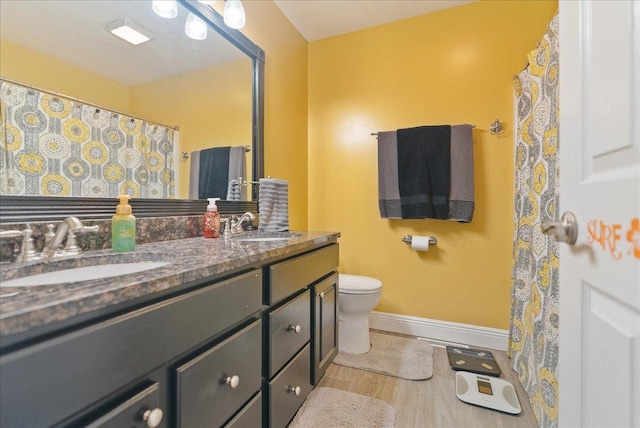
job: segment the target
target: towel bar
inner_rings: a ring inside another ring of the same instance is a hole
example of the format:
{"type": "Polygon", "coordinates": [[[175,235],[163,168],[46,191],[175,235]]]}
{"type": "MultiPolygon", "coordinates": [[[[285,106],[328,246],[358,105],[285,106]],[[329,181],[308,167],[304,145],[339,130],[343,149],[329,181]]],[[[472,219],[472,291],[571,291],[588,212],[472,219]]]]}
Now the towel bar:
{"type": "MultiPolygon", "coordinates": [[[[369,135],[376,136],[378,135],[378,132],[374,132],[369,135]]],[[[474,124],[471,125],[472,128],[476,128],[476,125],[474,124]]]]}
{"type": "MultiPolygon", "coordinates": [[[[180,160],[184,161],[188,160],[190,155],[186,152],[181,152],[180,156],[180,160]]],[[[251,146],[247,145],[244,146],[244,151],[246,152],[250,152],[251,150],[251,146]]]]}
{"type": "MultiPolygon", "coordinates": [[[[411,245],[412,241],[412,236],[410,235],[405,235],[402,239],[403,242],[409,245],[411,245]]],[[[437,245],[437,239],[433,237],[430,237],[429,240],[429,244],[430,246],[434,246],[437,245]]]]}

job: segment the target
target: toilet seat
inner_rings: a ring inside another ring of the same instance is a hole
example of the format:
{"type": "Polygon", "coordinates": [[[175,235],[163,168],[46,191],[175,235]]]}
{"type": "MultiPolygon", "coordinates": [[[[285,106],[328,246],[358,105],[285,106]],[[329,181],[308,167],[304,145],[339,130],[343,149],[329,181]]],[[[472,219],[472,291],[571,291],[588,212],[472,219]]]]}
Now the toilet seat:
{"type": "Polygon", "coordinates": [[[366,294],[373,294],[381,291],[382,286],[382,282],[374,278],[359,275],[339,274],[339,292],[343,294],[361,295],[366,294]]]}

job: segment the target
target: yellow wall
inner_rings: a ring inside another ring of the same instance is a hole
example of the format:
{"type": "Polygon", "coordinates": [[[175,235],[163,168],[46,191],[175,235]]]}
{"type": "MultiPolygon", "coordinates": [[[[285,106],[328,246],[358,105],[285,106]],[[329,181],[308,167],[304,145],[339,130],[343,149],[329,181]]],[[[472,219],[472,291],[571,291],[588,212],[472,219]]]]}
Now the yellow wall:
{"type": "Polygon", "coordinates": [[[4,39],[0,39],[0,75],[4,77],[42,89],[52,91],[91,102],[109,109],[125,113],[129,112],[129,91],[127,86],[48,56],[39,53],[4,39]]]}
{"type": "Polygon", "coordinates": [[[246,25],[242,32],[265,51],[265,176],[289,180],[289,221],[291,229],[307,230],[308,211],[307,120],[307,70],[308,44],[272,1],[259,1],[243,1],[247,16],[246,25]]]}
{"type": "Polygon", "coordinates": [[[384,284],[378,311],[505,329],[509,326],[513,196],[513,125],[512,78],[525,66],[527,53],[536,47],[557,7],[557,1],[482,1],[369,29],[309,43],[309,228],[313,230],[335,230],[341,232],[340,272],[378,277],[384,284]],[[377,197],[377,143],[371,132],[430,124],[455,124],[476,123],[474,133],[476,210],[471,224],[432,220],[389,220],[380,218],[377,197]],[[439,246],[423,253],[414,252],[400,240],[406,234],[436,236],[439,246]],[[488,126],[499,117],[507,131],[501,136],[489,135],[488,126]]]}

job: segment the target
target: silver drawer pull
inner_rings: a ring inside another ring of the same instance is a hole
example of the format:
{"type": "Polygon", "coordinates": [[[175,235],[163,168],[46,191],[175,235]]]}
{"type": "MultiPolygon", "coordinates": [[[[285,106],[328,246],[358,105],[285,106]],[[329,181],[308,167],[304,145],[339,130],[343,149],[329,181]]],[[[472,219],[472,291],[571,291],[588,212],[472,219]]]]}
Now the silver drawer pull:
{"type": "Polygon", "coordinates": [[[301,331],[301,326],[299,325],[289,325],[287,330],[289,331],[293,331],[297,334],[299,334],[301,331]]]}
{"type": "Polygon", "coordinates": [[[287,389],[288,392],[292,392],[297,396],[299,396],[301,392],[301,390],[300,386],[293,386],[289,385],[287,389]]]}
{"type": "Polygon", "coordinates": [[[163,416],[163,412],[160,408],[156,408],[152,410],[146,410],[143,414],[143,419],[147,424],[147,428],[154,428],[159,426],[162,420],[163,416]]]}
{"type": "Polygon", "coordinates": [[[235,375],[228,377],[225,380],[225,382],[229,385],[231,389],[235,389],[239,384],[239,376],[235,375]]]}

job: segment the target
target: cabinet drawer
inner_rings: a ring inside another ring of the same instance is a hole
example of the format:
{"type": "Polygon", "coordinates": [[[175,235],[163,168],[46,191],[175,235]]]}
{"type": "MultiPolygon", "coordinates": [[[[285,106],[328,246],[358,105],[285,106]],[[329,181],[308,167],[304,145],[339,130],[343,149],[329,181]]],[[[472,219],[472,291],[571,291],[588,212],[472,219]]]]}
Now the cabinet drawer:
{"type": "Polygon", "coordinates": [[[269,428],[286,427],[311,391],[310,379],[309,375],[310,371],[310,346],[306,345],[300,352],[269,384],[268,389],[269,428]],[[295,394],[298,387],[299,395],[295,394]]]}
{"type": "Polygon", "coordinates": [[[268,319],[268,377],[270,378],[278,372],[286,362],[290,360],[310,339],[311,322],[310,297],[310,290],[307,291],[283,306],[268,314],[267,321],[268,319]]]}
{"type": "Polygon", "coordinates": [[[149,426],[148,423],[152,424],[156,422],[159,424],[166,417],[160,406],[160,399],[159,384],[155,383],[124,402],[103,416],[86,426],[88,428],[119,428],[123,427],[132,428],[145,428],[149,426]]]}
{"type": "Polygon", "coordinates": [[[264,289],[264,304],[271,305],[305,287],[337,268],[338,264],[338,244],[333,244],[316,251],[294,258],[290,260],[272,265],[268,269],[270,288],[264,289]]]}
{"type": "Polygon", "coordinates": [[[0,427],[22,426],[29,427],[52,426],[100,400],[188,350],[213,338],[222,331],[255,314],[261,309],[262,271],[256,270],[202,288],[54,338],[0,357],[0,427]],[[38,412],[33,412],[33,403],[38,403],[38,412]]]}
{"type": "Polygon", "coordinates": [[[262,328],[261,321],[257,321],[233,336],[176,369],[178,406],[177,415],[178,427],[220,427],[261,388],[261,344],[262,328]]]}
{"type": "Polygon", "coordinates": [[[262,426],[262,393],[259,393],[224,427],[226,428],[258,428],[262,426]]]}

